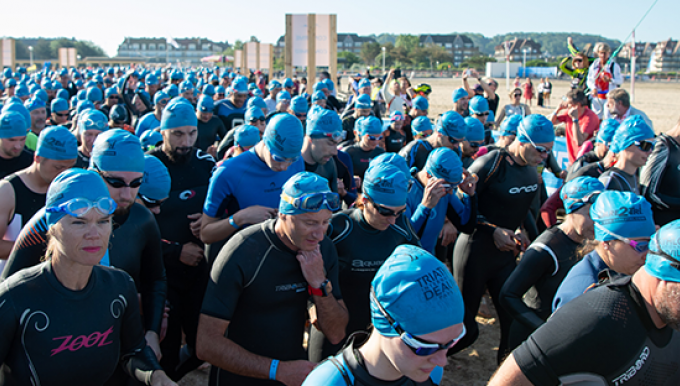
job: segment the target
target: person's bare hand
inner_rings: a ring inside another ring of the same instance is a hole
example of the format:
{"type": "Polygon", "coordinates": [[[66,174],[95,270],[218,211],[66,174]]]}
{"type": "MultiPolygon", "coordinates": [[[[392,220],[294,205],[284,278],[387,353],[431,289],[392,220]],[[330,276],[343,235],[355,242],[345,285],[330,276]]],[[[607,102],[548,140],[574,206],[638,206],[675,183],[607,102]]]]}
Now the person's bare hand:
{"type": "Polygon", "coordinates": [[[278,211],[277,209],[263,206],[259,205],[255,205],[238,211],[234,216],[234,221],[241,227],[247,224],[257,224],[273,218],[275,217],[278,211]]]}
{"type": "Polygon", "coordinates": [[[204,257],[203,248],[192,242],[190,242],[183,245],[180,257],[180,261],[184,264],[190,266],[197,266],[204,257]]]}
{"type": "Polygon", "coordinates": [[[578,108],[575,106],[568,109],[567,114],[573,119],[577,119],[578,117],[578,108]]]}
{"type": "Polygon", "coordinates": [[[514,232],[504,228],[499,227],[494,231],[493,235],[494,243],[497,249],[501,251],[511,251],[516,249],[515,237],[514,232]]]}
{"type": "Polygon", "coordinates": [[[354,178],[355,184],[357,188],[357,189],[361,189],[362,180],[360,176],[353,176],[354,178]]]}
{"type": "Polygon", "coordinates": [[[474,173],[464,170],[462,175],[463,179],[458,186],[458,188],[469,196],[473,196],[476,191],[476,185],[478,181],[478,176],[474,173]]]}
{"type": "Polygon", "coordinates": [[[444,224],[439,236],[441,239],[441,245],[446,246],[453,243],[457,239],[458,232],[455,226],[451,222],[447,221],[444,224]]]}
{"type": "Polygon", "coordinates": [[[442,179],[430,178],[427,183],[424,190],[423,197],[421,202],[426,208],[432,209],[436,206],[441,198],[447,194],[447,188],[445,187],[446,181],[442,179]]]}
{"type": "Polygon", "coordinates": [[[189,225],[192,233],[195,237],[200,239],[200,232],[202,224],[202,213],[196,213],[194,214],[188,215],[187,218],[188,218],[196,221],[192,221],[189,225]]]}
{"type": "MultiPolygon", "coordinates": [[[[526,231],[522,230],[522,229],[515,232],[515,238],[519,243],[520,246],[521,244],[520,251],[522,252],[526,251],[531,242],[526,232],[526,231]]],[[[518,244],[517,241],[516,244],[518,244]]]]}
{"type": "Polygon", "coordinates": [[[320,246],[318,244],[315,249],[311,251],[306,251],[300,250],[296,256],[301,268],[304,277],[308,284],[314,288],[320,288],[322,281],[323,283],[326,279],[323,260],[320,250],[320,246]]]}
{"type": "Polygon", "coordinates": [[[151,385],[154,386],[177,386],[177,384],[170,379],[165,373],[165,372],[161,370],[157,370],[152,373],[151,381],[151,385]]]}
{"type": "Polygon", "coordinates": [[[276,374],[276,380],[287,386],[300,386],[304,381],[307,376],[314,368],[317,364],[303,360],[299,360],[295,361],[283,361],[279,363],[276,374]]]}
{"type": "Polygon", "coordinates": [[[347,193],[347,192],[345,188],[344,183],[342,179],[338,178],[337,181],[337,188],[338,194],[342,197],[344,197],[347,193]]]}

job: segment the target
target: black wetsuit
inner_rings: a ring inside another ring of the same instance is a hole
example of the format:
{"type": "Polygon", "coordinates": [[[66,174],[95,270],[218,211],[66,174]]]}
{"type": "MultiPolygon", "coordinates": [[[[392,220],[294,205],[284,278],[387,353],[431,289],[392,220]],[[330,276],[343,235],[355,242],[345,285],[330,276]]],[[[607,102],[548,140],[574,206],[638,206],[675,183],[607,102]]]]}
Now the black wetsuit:
{"type": "Polygon", "coordinates": [[[568,174],[565,180],[565,184],[575,178],[582,176],[589,176],[597,179],[608,169],[600,162],[595,162],[586,165],[568,174]]]}
{"type": "Polygon", "coordinates": [[[468,171],[478,174],[479,180],[476,187],[478,209],[477,228],[472,234],[460,233],[455,245],[453,262],[455,279],[461,290],[465,304],[465,325],[468,333],[452,350],[457,352],[467,347],[475,341],[479,333],[478,327],[475,320],[482,297],[488,287],[501,323],[501,340],[498,353],[499,362],[504,356],[506,348],[511,317],[499,304],[499,295],[502,287],[515,268],[515,258],[512,251],[501,251],[494,245],[493,234],[498,226],[514,232],[530,216],[529,208],[539,188],[536,168],[528,165],[521,166],[514,162],[506,150],[496,150],[475,160],[468,171]]]}
{"type": "Polygon", "coordinates": [[[32,164],[34,156],[33,152],[25,148],[24,148],[20,154],[16,157],[9,159],[7,159],[0,157],[0,178],[5,178],[5,177],[28,167],[32,164]]]}
{"type": "MultiPolygon", "coordinates": [[[[308,285],[303,275],[295,252],[291,250],[279,239],[274,230],[276,220],[270,220],[251,226],[235,234],[222,249],[213,265],[201,313],[230,322],[226,337],[247,350],[255,354],[284,361],[306,359],[307,355],[302,345],[305,323],[307,319],[308,285]]],[[[282,385],[281,382],[244,377],[213,366],[211,370],[209,386],[225,385],[254,386],[263,385],[282,385]]],[[[336,251],[330,239],[326,237],[320,244],[326,274],[332,285],[334,297],[339,300],[341,296],[338,280],[338,263],[336,251]]]]}
{"type": "MultiPolygon", "coordinates": [[[[384,231],[377,230],[369,225],[364,218],[363,211],[357,208],[352,208],[333,215],[328,233],[336,248],[338,255],[340,289],[350,316],[346,329],[346,337],[357,331],[365,331],[371,322],[369,298],[369,293],[371,282],[377,271],[398,245],[407,244],[421,246],[417,237],[405,215],[400,216],[394,224],[384,231]]],[[[329,342],[320,331],[312,327],[308,348],[309,360],[316,363],[329,356],[337,354],[344,345],[345,340],[335,345],[329,342]]]]}
{"type": "Polygon", "coordinates": [[[324,164],[319,164],[319,163],[311,165],[305,161],[305,171],[313,173],[325,178],[329,181],[329,187],[331,191],[337,193],[338,189],[337,190],[338,171],[336,167],[335,160],[336,159],[332,158],[324,164]]]}
{"type": "Polygon", "coordinates": [[[613,190],[618,191],[631,192],[640,195],[640,189],[636,175],[631,175],[616,167],[612,167],[600,175],[599,179],[604,185],[606,190],[613,190]]]}
{"type": "Polygon", "coordinates": [[[199,119],[197,124],[198,132],[197,141],[196,139],[195,147],[203,151],[207,151],[208,147],[212,145],[217,141],[219,141],[226,137],[227,130],[221,119],[214,115],[208,122],[204,122],[199,119]]]}
{"type": "Polygon", "coordinates": [[[510,328],[509,349],[513,349],[523,342],[531,333],[546,321],[552,312],[552,300],[560,284],[569,271],[578,260],[576,253],[579,244],[568,237],[559,227],[555,226],[542,233],[531,245],[524,254],[516,269],[506,281],[501,291],[500,302],[505,309],[514,319],[510,328]]]}
{"type": "Polygon", "coordinates": [[[41,208],[45,206],[47,193],[36,193],[29,189],[18,175],[13,174],[5,178],[5,180],[9,181],[13,188],[15,197],[14,214],[12,221],[20,221],[22,228],[41,208]]]}
{"type": "Polygon", "coordinates": [[[386,152],[399,153],[402,148],[408,143],[406,136],[395,130],[389,127],[388,131],[389,135],[385,139],[386,152]]]}
{"type": "Polygon", "coordinates": [[[680,218],[680,144],[673,138],[661,133],[657,138],[655,146],[645,165],[641,170],[640,181],[643,196],[652,204],[655,223],[661,226],[680,218]]]}
{"type": "Polygon", "coordinates": [[[591,151],[584,154],[580,157],[575,160],[567,169],[567,173],[573,173],[579,169],[589,164],[597,162],[601,160],[596,154],[595,151],[591,151]]]}
{"type": "MultiPolygon", "coordinates": [[[[167,287],[161,249],[160,234],[155,219],[148,209],[135,202],[126,216],[114,216],[114,228],[109,242],[108,257],[110,266],[124,270],[132,277],[142,298],[143,324],[145,330],[159,333],[164,310],[167,287]]],[[[22,230],[10,255],[0,280],[4,280],[20,270],[40,264],[41,259],[45,254],[47,235],[47,224],[45,211],[41,209],[30,220],[22,230]]]]}
{"type": "Polygon", "coordinates": [[[217,148],[217,161],[223,160],[226,153],[234,144],[234,136],[235,130],[230,130],[224,137],[220,142],[217,148]]]}
{"type": "Polygon", "coordinates": [[[163,257],[168,279],[168,293],[167,298],[171,308],[169,315],[166,336],[161,345],[162,355],[161,364],[169,377],[177,381],[188,372],[198,367],[202,362],[195,356],[196,336],[201,305],[207,283],[209,271],[205,258],[196,266],[189,266],[180,261],[183,244],[193,243],[203,248],[203,242],[192,234],[190,227],[191,220],[187,216],[193,214],[202,214],[202,206],[206,198],[209,180],[215,165],[213,158],[199,149],[194,149],[191,156],[185,163],[173,163],[159,147],[147,153],[160,159],[167,168],[171,178],[171,186],[169,196],[156,218],[164,244],[163,249],[163,257]],[[182,332],[184,332],[188,350],[191,355],[190,359],[181,364],[179,354],[182,343],[182,332]]]}
{"type": "Polygon", "coordinates": [[[346,138],[344,138],[348,141],[353,142],[355,137],[354,130],[356,119],[353,114],[348,116],[342,119],[342,127],[346,134],[346,138]]]}
{"type": "Polygon", "coordinates": [[[384,153],[385,151],[382,147],[376,146],[373,150],[367,151],[362,150],[359,144],[356,143],[342,150],[344,150],[351,157],[354,173],[354,175],[363,178],[365,173],[369,166],[370,161],[374,158],[384,153]]]}
{"type": "Polygon", "coordinates": [[[667,326],[660,329],[656,328],[639,291],[628,277],[586,293],[563,306],[524,343],[513,352],[514,359],[524,375],[535,385],[558,385],[569,376],[592,382],[587,385],[615,385],[619,386],[656,385],[680,385],[680,367],[677,360],[680,355],[680,334],[667,326]]]}
{"type": "Polygon", "coordinates": [[[408,167],[411,168],[416,167],[419,171],[426,165],[427,158],[432,150],[434,149],[430,143],[425,140],[414,140],[405,145],[401,150],[399,154],[406,159],[408,167]]]}
{"type": "Polygon", "coordinates": [[[74,167],[78,168],[87,169],[89,168],[90,158],[90,157],[84,155],[80,149],[78,149],[78,153],[74,167]]]}
{"type": "Polygon", "coordinates": [[[63,286],[54,273],[51,262],[45,262],[25,270],[0,284],[0,363],[4,363],[0,377],[0,385],[102,385],[121,367],[138,380],[150,384],[151,372],[161,369],[152,351],[146,344],[141,323],[136,290],[129,275],[119,270],[106,267],[94,266],[86,287],[76,292],[63,286]]]}

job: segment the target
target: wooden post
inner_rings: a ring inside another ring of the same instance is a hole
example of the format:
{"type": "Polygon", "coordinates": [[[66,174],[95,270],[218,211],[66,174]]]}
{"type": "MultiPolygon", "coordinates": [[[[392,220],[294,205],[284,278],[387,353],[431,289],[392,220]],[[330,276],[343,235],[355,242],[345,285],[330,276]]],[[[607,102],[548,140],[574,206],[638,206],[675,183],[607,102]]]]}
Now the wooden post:
{"type": "Polygon", "coordinates": [[[269,54],[268,73],[269,79],[273,79],[273,44],[270,44],[269,47],[269,54]]]}
{"type": "Polygon", "coordinates": [[[307,35],[308,39],[307,72],[307,80],[308,84],[314,84],[316,77],[316,14],[308,14],[308,31],[307,35]]]}
{"type": "Polygon", "coordinates": [[[256,65],[255,70],[260,70],[260,48],[261,50],[260,44],[261,43],[257,42],[256,47],[256,65]]]}
{"type": "Polygon", "coordinates": [[[247,64],[248,50],[248,46],[246,42],[243,45],[241,58],[240,69],[240,74],[248,77],[247,64]]]}
{"type": "Polygon", "coordinates": [[[337,88],[338,83],[337,74],[337,15],[331,14],[329,17],[329,30],[330,28],[329,38],[330,42],[329,43],[329,61],[330,59],[329,68],[329,72],[331,76],[331,80],[333,81],[337,88]]]}
{"type": "MultiPolygon", "coordinates": [[[[292,78],[292,74],[293,70],[292,65],[293,53],[292,49],[293,44],[292,39],[292,14],[286,14],[286,23],[285,46],[285,53],[284,57],[285,75],[287,77],[292,78]]],[[[274,79],[273,78],[270,73],[270,79],[274,79]]]]}

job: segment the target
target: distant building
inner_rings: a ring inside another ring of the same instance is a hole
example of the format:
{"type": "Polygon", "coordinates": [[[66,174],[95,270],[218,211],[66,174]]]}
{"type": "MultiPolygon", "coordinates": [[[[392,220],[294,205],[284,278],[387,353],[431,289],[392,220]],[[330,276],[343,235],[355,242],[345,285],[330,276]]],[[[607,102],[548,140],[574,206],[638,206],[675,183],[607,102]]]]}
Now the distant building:
{"type": "Polygon", "coordinates": [[[648,72],[675,72],[680,71],[680,46],[679,42],[669,38],[668,40],[657,43],[650,55],[648,68],[648,72]]]}
{"type": "Polygon", "coordinates": [[[201,38],[176,38],[174,39],[180,47],[178,49],[166,43],[166,38],[125,38],[124,42],[118,46],[117,56],[121,57],[146,58],[147,63],[166,63],[166,58],[171,62],[179,61],[193,65],[200,64],[203,57],[219,54],[229,47],[228,42],[214,42],[210,40],[201,38]]]}
{"type": "Polygon", "coordinates": [[[460,35],[456,34],[450,35],[429,35],[420,35],[419,42],[422,46],[433,45],[439,46],[444,48],[451,54],[454,67],[460,67],[465,60],[471,57],[481,55],[479,48],[474,46],[473,41],[465,35],[460,35]]]}
{"type": "MultiPolygon", "coordinates": [[[[351,52],[356,55],[359,56],[363,44],[369,42],[376,42],[375,38],[358,36],[357,34],[353,34],[337,33],[337,53],[346,52],[351,52]]],[[[273,48],[275,57],[282,58],[285,54],[285,36],[281,36],[277,41],[273,48]]]]}
{"type": "MultiPolygon", "coordinates": [[[[520,39],[516,38],[507,42],[509,49],[509,60],[512,62],[521,62],[524,58],[525,50],[526,52],[526,61],[528,61],[542,58],[541,48],[541,44],[529,38],[525,39],[520,39]]],[[[499,45],[495,46],[495,50],[494,57],[500,62],[506,61],[505,42],[504,42],[499,45]]]]}

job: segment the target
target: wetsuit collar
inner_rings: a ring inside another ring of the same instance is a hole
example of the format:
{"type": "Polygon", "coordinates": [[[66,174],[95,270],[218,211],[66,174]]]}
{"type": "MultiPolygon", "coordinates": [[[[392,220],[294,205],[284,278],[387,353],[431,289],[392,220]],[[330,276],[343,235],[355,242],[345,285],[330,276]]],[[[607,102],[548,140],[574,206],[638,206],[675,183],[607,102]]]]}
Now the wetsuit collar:
{"type": "Polygon", "coordinates": [[[343,358],[354,377],[354,385],[359,386],[406,386],[415,385],[415,382],[404,376],[396,380],[390,381],[385,381],[374,377],[367,371],[364,359],[358,349],[368,340],[369,335],[365,332],[361,331],[353,334],[348,338],[348,342],[345,348],[342,352],[343,358]]]}
{"type": "Polygon", "coordinates": [[[96,272],[98,268],[95,266],[92,270],[86,286],[82,290],[76,291],[68,289],[59,281],[54,272],[51,261],[45,262],[42,270],[47,281],[57,292],[65,296],[69,299],[77,300],[82,299],[88,296],[93,288],[96,280],[96,272]]]}
{"type": "Polygon", "coordinates": [[[380,231],[371,226],[366,220],[362,209],[354,208],[353,213],[352,211],[351,215],[361,228],[370,233],[376,234],[380,232],[380,231]]]}
{"type": "Polygon", "coordinates": [[[275,230],[275,226],[278,219],[276,218],[265,221],[262,223],[261,228],[265,233],[265,235],[270,242],[274,247],[283,252],[296,256],[297,252],[288,247],[279,237],[275,230]]]}

